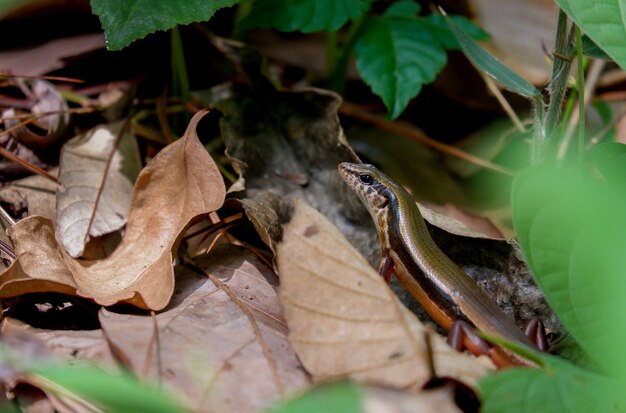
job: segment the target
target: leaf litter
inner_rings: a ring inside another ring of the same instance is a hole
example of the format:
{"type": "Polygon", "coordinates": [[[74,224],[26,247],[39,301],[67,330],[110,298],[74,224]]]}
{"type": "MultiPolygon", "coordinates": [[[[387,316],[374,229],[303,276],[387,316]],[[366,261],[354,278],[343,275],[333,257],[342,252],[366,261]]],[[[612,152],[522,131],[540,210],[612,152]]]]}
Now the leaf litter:
{"type": "Polygon", "coordinates": [[[164,308],[170,300],[174,288],[173,255],[177,250],[179,236],[192,220],[219,208],[223,204],[225,189],[220,173],[209,155],[200,143],[195,128],[205,112],[195,115],[190,123],[184,137],[165,148],[143,169],[138,178],[134,189],[125,236],[117,249],[107,258],[95,261],[81,261],[71,258],[56,242],[53,223],[47,218],[32,216],[24,219],[8,230],[18,256],[13,265],[0,275],[0,296],[7,297],[27,292],[50,291],[77,294],[94,300],[103,305],[110,305],[124,301],[140,307],[156,310],[164,308]]]}
{"type": "Polygon", "coordinates": [[[255,411],[273,401],[308,384],[308,377],[301,368],[291,345],[287,339],[287,327],[280,309],[276,292],[277,279],[272,269],[249,250],[231,245],[220,245],[207,256],[200,256],[181,268],[177,276],[177,290],[170,305],[155,317],[156,328],[147,316],[114,313],[105,309],[101,310],[100,319],[103,330],[118,359],[124,360],[127,367],[138,375],[157,381],[164,380],[166,385],[183,399],[186,406],[193,411],[224,411],[242,412],[255,411]]]}
{"type": "MultiPolygon", "coordinates": [[[[72,259],[56,241],[53,221],[39,217],[25,218],[10,230],[19,259],[0,276],[0,297],[47,290],[86,296],[105,306],[123,301],[144,308],[164,311],[153,316],[120,313],[118,308],[100,310],[101,330],[92,331],[81,355],[98,360],[102,353],[89,348],[99,348],[98,334],[102,334],[115,357],[139,376],[161,382],[181,397],[192,410],[252,411],[309,384],[308,372],[315,381],[348,377],[357,380],[417,391],[431,376],[426,341],[432,343],[435,374],[455,377],[471,385],[492,368],[488,361],[453,352],[437,335],[424,328],[410,312],[401,305],[375,272],[333,227],[315,216],[303,230],[307,239],[327,234],[316,248],[327,248],[325,255],[284,239],[279,255],[283,300],[288,327],[277,303],[273,271],[244,248],[222,246],[177,268],[176,293],[172,260],[181,233],[194,218],[218,209],[223,203],[224,189],[220,174],[194,133],[201,116],[194,117],[184,138],[165,149],[141,172],[135,186],[125,237],[120,246],[108,259],[89,261],[72,259]],[[305,266],[304,251],[321,267],[308,269],[324,276],[331,274],[338,285],[326,286],[316,278],[296,281],[287,261],[305,266]],[[346,285],[356,282],[363,293],[361,305],[346,285]],[[349,316],[347,322],[322,313],[336,311],[349,316]],[[331,343],[324,353],[314,347],[324,340],[331,343]],[[381,346],[358,343],[372,336],[381,346]],[[387,324],[368,331],[370,317],[373,324],[387,324]],[[395,347],[383,346],[388,339],[395,342],[395,347]],[[344,269],[361,268],[354,274],[344,269]],[[365,348],[375,348],[369,357],[365,348]],[[313,331],[327,334],[312,336],[313,331]]],[[[358,159],[345,141],[337,116],[338,96],[312,88],[289,92],[276,90],[268,83],[255,78],[252,87],[233,87],[234,96],[216,104],[225,115],[220,125],[231,160],[240,174],[240,203],[266,243],[276,251],[286,213],[295,197],[303,198],[327,215],[372,257],[378,255],[376,233],[357,199],[346,189],[336,173],[336,163],[358,159]]],[[[30,331],[48,339],[65,336],[43,331],[30,331]]],[[[67,341],[60,349],[80,346],[67,341]]]]}

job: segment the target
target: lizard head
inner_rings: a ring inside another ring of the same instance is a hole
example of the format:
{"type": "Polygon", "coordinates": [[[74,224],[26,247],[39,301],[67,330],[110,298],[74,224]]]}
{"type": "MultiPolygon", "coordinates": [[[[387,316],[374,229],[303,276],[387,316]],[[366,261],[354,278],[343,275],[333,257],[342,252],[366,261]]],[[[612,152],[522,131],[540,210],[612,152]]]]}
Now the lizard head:
{"type": "Polygon", "coordinates": [[[338,167],[339,173],[353,191],[355,191],[372,216],[374,217],[383,209],[387,206],[390,200],[391,192],[389,188],[390,179],[375,167],[369,164],[361,164],[349,163],[343,162],[338,167]]]}

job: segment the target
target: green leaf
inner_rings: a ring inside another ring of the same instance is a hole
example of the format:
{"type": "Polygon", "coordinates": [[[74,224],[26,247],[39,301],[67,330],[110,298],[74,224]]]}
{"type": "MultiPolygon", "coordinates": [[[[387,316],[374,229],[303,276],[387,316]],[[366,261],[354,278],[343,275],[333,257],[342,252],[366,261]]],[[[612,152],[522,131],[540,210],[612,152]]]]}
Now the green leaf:
{"type": "MultiPolygon", "coordinates": [[[[425,20],[429,25],[431,32],[446,49],[457,50],[461,48],[461,47],[455,35],[451,30],[446,21],[444,16],[437,14],[426,16],[425,20]]],[[[468,19],[462,16],[453,15],[449,17],[455,23],[466,33],[472,38],[476,40],[488,40],[490,37],[488,33],[468,19]]]]}
{"type": "Polygon", "coordinates": [[[91,0],[91,6],[94,13],[99,16],[102,25],[105,31],[107,47],[110,50],[119,50],[127,46],[132,42],[158,30],[168,30],[177,25],[183,25],[195,22],[209,20],[217,10],[234,5],[238,0],[91,0]]]}
{"type": "Polygon", "coordinates": [[[245,30],[256,27],[277,29],[281,31],[300,31],[306,33],[320,31],[335,31],[349,21],[358,17],[365,11],[369,4],[367,0],[258,0],[250,12],[240,23],[239,28],[245,30]]]}
{"type": "Polygon", "coordinates": [[[45,378],[59,386],[97,405],[105,411],[109,413],[182,413],[184,410],[163,393],[159,392],[156,388],[145,383],[141,383],[128,374],[112,375],[94,367],[78,366],[71,367],[66,365],[45,365],[36,367],[31,366],[28,370],[45,378]]]}
{"type": "Polygon", "coordinates": [[[544,369],[506,369],[496,375],[484,377],[479,383],[481,398],[483,402],[481,413],[543,413],[566,412],[570,413],[609,412],[615,413],[626,412],[626,394],[623,381],[608,378],[575,366],[568,362],[545,354],[539,354],[546,366],[544,369]]]}
{"type": "MultiPolygon", "coordinates": [[[[626,343],[626,324],[623,319],[626,309],[626,278],[623,273],[626,266],[626,221],[623,216],[623,207],[626,203],[626,195],[622,184],[619,188],[599,179],[586,171],[565,169],[544,166],[528,168],[517,175],[513,187],[513,219],[518,237],[528,263],[538,283],[565,326],[595,364],[604,374],[614,377],[626,378],[626,360],[623,356],[623,350],[626,343]]],[[[611,169],[606,164],[599,170],[611,169]]]]}
{"type": "Polygon", "coordinates": [[[447,22],[455,35],[464,53],[476,68],[491,77],[507,89],[526,97],[531,98],[537,95],[540,92],[530,83],[501,62],[471,39],[471,37],[456,23],[446,15],[447,22]]]}
{"type": "Polygon", "coordinates": [[[592,157],[594,162],[608,181],[621,185],[626,181],[626,145],[615,142],[608,142],[593,146],[592,157]]]}
{"type": "Polygon", "coordinates": [[[392,3],[385,11],[384,14],[385,16],[400,17],[412,17],[418,14],[421,9],[421,6],[413,0],[403,0],[392,3]]]}
{"type": "Polygon", "coordinates": [[[358,413],[362,412],[362,394],[360,388],[354,383],[344,381],[320,385],[305,393],[297,398],[283,403],[279,406],[268,410],[266,413],[358,413]]]}
{"type": "Polygon", "coordinates": [[[624,40],[626,37],[626,9],[623,0],[556,0],[559,5],[578,26],[582,28],[586,35],[611,57],[622,69],[626,69],[626,44],[624,40]]]}
{"type": "Polygon", "coordinates": [[[355,49],[357,67],[364,81],[372,88],[373,92],[382,98],[389,111],[389,118],[394,118],[400,115],[409,101],[419,93],[423,84],[433,81],[446,62],[446,55],[443,48],[432,35],[428,27],[424,24],[423,19],[411,18],[391,18],[387,16],[371,18],[364,26],[368,28],[357,41],[355,49]]]}
{"type": "Polygon", "coordinates": [[[586,35],[583,35],[582,40],[583,49],[583,53],[588,56],[595,58],[608,60],[612,60],[610,56],[609,56],[595,43],[586,35]]]}

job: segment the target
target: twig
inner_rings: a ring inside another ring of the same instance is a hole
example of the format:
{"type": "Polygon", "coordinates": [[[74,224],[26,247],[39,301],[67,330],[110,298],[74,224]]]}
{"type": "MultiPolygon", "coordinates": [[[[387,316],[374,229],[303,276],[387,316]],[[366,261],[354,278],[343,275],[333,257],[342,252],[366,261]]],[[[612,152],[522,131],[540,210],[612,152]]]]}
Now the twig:
{"type": "Polygon", "coordinates": [[[19,164],[26,169],[30,170],[32,172],[40,175],[52,181],[58,185],[58,180],[47,172],[41,168],[26,161],[18,157],[4,148],[0,146],[0,155],[15,162],[19,164]]]}
{"type": "Polygon", "coordinates": [[[81,79],[65,77],[57,76],[34,76],[20,75],[16,75],[0,72],[0,77],[11,78],[34,79],[41,79],[46,80],[59,81],[73,83],[84,83],[85,81],[81,79]]]}
{"type": "MultiPolygon", "coordinates": [[[[2,116],[2,120],[11,120],[30,119],[30,123],[37,119],[48,116],[52,115],[56,115],[65,112],[75,114],[82,114],[91,113],[97,111],[98,109],[94,107],[83,107],[79,108],[71,108],[68,110],[57,110],[42,112],[36,114],[32,113],[26,113],[10,116],[6,115],[2,116]]],[[[16,127],[22,126],[24,125],[16,125],[16,127]]],[[[14,130],[11,127],[10,130],[14,130]]]]}
{"type": "Polygon", "coordinates": [[[513,176],[514,172],[507,168],[493,163],[473,155],[454,147],[437,141],[429,137],[412,125],[406,122],[398,121],[388,122],[383,118],[365,111],[355,104],[344,101],[339,110],[343,114],[373,125],[379,128],[390,132],[394,134],[414,140],[448,155],[453,156],[502,174],[513,176]]]}
{"type": "Polygon", "coordinates": [[[132,116],[129,115],[124,123],[120,129],[113,144],[105,165],[102,178],[95,198],[94,203],[93,209],[87,226],[84,238],[84,242],[87,243],[90,231],[94,221],[98,205],[102,195],[104,186],[108,177],[108,173],[111,166],[114,155],[116,152],[117,147],[121,139],[126,132],[130,125],[131,120],[132,116]]]}
{"type": "Polygon", "coordinates": [[[10,257],[12,259],[10,260],[15,260],[16,256],[15,252],[11,246],[4,242],[5,241],[0,240],[0,250],[10,257]]]}
{"type": "MultiPolygon", "coordinates": [[[[243,220],[243,212],[237,213],[220,220],[217,222],[206,227],[202,228],[184,236],[183,239],[185,241],[198,235],[202,233],[207,232],[209,235],[221,229],[225,228],[229,228],[234,225],[238,223],[237,221],[243,220]]],[[[204,237],[203,242],[205,238],[204,237]]]]}
{"type": "Polygon", "coordinates": [[[525,127],[511,106],[495,83],[491,78],[481,71],[480,72],[481,76],[486,84],[486,85],[489,90],[499,102],[503,109],[520,132],[525,132],[527,131],[525,127]]]}
{"type": "Polygon", "coordinates": [[[12,227],[13,226],[17,223],[16,222],[1,205],[0,207],[0,218],[4,219],[8,225],[12,227]]]}

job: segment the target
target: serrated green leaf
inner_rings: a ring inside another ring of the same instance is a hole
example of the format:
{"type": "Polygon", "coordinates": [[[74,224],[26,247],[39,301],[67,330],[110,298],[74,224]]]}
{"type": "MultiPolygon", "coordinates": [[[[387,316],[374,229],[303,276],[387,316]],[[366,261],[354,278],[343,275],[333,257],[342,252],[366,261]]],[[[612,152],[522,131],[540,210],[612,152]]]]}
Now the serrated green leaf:
{"type": "MultiPolygon", "coordinates": [[[[456,37],[448,25],[444,16],[437,14],[426,16],[425,19],[431,29],[431,32],[436,39],[447,49],[456,50],[460,49],[461,47],[456,37]]],[[[472,38],[476,40],[488,40],[490,37],[488,33],[468,19],[462,16],[453,15],[449,17],[472,38]]]]}
{"type": "Polygon", "coordinates": [[[539,92],[532,84],[520,76],[475,42],[471,38],[460,26],[448,17],[446,17],[449,26],[455,35],[464,53],[476,68],[491,77],[503,86],[508,89],[523,96],[530,98],[536,96],[539,92]]]}
{"type": "Polygon", "coordinates": [[[626,69],[626,28],[626,7],[623,0],[557,0],[558,4],[568,15],[585,33],[591,39],[615,61],[622,69],[626,69]]]}
{"type": "Polygon", "coordinates": [[[107,48],[111,50],[119,50],[127,46],[132,42],[158,30],[168,30],[177,25],[184,25],[189,23],[209,20],[217,10],[237,4],[237,0],[91,0],[91,6],[94,13],[98,16],[105,31],[107,48]]]}
{"type": "Polygon", "coordinates": [[[599,369],[608,376],[626,378],[626,360],[623,356],[623,349],[626,344],[626,324],[622,321],[626,310],[626,278],[623,273],[626,266],[626,222],[623,218],[623,207],[626,203],[626,194],[621,187],[612,186],[585,171],[564,169],[544,166],[528,168],[517,175],[513,187],[513,220],[519,240],[530,268],[548,300],[572,335],[599,369]]]}
{"type": "Polygon", "coordinates": [[[285,402],[279,406],[268,410],[266,413],[358,413],[362,412],[362,393],[359,387],[355,384],[350,382],[342,381],[343,382],[329,383],[320,385],[292,400],[285,402]]]}
{"type": "Polygon", "coordinates": [[[44,365],[27,368],[30,372],[43,377],[63,388],[95,404],[108,413],[182,413],[184,410],[163,393],[147,383],[141,383],[128,374],[112,375],[96,367],[57,365],[44,365]]]}
{"type": "Polygon", "coordinates": [[[242,30],[258,27],[263,28],[273,28],[283,31],[300,31],[306,33],[318,31],[333,31],[338,29],[346,23],[360,16],[368,6],[368,1],[364,0],[259,0],[254,5],[249,14],[240,22],[239,27],[242,30]]]}
{"type": "Polygon", "coordinates": [[[543,369],[507,369],[498,374],[480,379],[479,388],[483,403],[481,412],[488,413],[547,413],[564,412],[571,413],[610,412],[615,413],[626,412],[626,394],[623,381],[608,378],[575,366],[568,362],[545,354],[539,354],[547,367],[543,369]]]}
{"type": "Polygon", "coordinates": [[[389,110],[389,118],[395,118],[403,111],[410,99],[417,95],[421,89],[422,85],[433,81],[446,62],[447,57],[443,48],[432,35],[421,19],[378,17],[373,17],[366,24],[367,29],[358,40],[355,46],[356,64],[362,78],[383,101],[389,110]]]}
{"type": "Polygon", "coordinates": [[[402,0],[393,3],[385,10],[384,14],[385,16],[400,17],[412,17],[418,14],[422,7],[416,2],[412,0],[402,0]]]}

